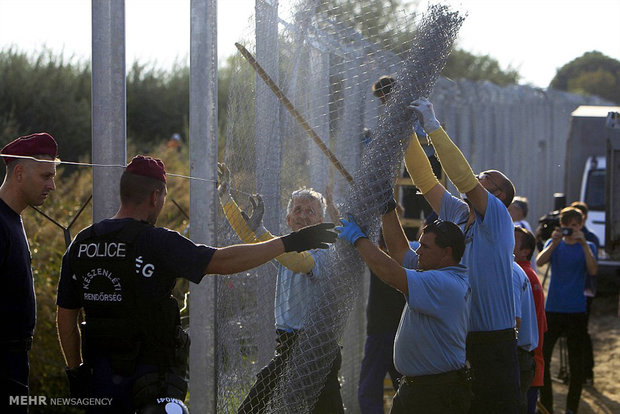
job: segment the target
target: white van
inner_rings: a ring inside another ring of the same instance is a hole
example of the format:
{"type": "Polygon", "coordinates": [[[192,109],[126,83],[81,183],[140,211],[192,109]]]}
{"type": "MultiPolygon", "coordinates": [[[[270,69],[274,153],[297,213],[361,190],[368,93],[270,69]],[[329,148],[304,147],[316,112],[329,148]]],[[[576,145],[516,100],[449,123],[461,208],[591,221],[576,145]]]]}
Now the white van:
{"type": "Polygon", "coordinates": [[[592,156],[587,159],[585,165],[581,183],[580,196],[579,200],[586,203],[589,209],[588,215],[586,223],[586,227],[599,238],[600,246],[598,253],[599,266],[611,266],[615,267],[620,266],[620,262],[609,262],[610,257],[604,249],[605,241],[605,214],[606,192],[605,182],[606,172],[606,160],[605,156],[592,156]]]}

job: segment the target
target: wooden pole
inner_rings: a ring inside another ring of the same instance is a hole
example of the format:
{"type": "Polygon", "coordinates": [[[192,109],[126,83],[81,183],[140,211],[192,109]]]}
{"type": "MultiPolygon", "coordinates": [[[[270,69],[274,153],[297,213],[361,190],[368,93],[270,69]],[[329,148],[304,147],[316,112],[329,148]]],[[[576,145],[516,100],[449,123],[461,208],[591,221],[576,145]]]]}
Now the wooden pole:
{"type": "Polygon", "coordinates": [[[234,44],[240,52],[257,73],[265,82],[293,116],[310,136],[320,149],[350,184],[353,184],[353,178],[333,153],[329,149],[317,134],[293,105],[291,101],[287,98],[281,90],[263,69],[245,47],[238,43],[234,44]]]}

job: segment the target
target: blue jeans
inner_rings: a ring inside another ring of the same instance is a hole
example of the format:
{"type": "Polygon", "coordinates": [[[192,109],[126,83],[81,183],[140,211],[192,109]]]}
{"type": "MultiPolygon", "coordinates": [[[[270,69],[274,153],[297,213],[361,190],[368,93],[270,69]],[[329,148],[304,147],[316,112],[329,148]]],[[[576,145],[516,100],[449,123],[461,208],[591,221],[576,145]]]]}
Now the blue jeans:
{"type": "Polygon", "coordinates": [[[542,387],[530,387],[527,394],[528,414],[535,414],[537,409],[537,404],[539,393],[539,389],[542,387]]]}
{"type": "Polygon", "coordinates": [[[394,390],[398,391],[398,381],[402,375],[394,368],[393,357],[393,347],[396,331],[368,335],[365,342],[364,357],[362,361],[358,389],[358,398],[361,414],[384,414],[383,407],[384,380],[386,373],[390,374],[394,390]]]}

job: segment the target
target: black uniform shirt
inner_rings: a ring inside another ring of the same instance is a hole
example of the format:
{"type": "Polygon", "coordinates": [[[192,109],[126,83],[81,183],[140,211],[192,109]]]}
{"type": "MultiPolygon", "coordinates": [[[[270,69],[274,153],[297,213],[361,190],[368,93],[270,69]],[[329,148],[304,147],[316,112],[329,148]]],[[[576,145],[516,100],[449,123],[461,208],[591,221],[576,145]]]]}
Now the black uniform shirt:
{"type": "MultiPolygon", "coordinates": [[[[176,232],[162,227],[151,227],[142,232],[138,237],[136,241],[137,256],[136,263],[138,277],[136,286],[149,296],[163,298],[168,297],[171,293],[177,278],[184,278],[196,283],[200,282],[215,250],[211,247],[195,243],[176,232]]],[[[62,264],[61,274],[58,287],[57,306],[69,309],[75,309],[83,307],[82,289],[76,281],[66,252],[62,264]]],[[[103,236],[107,233],[115,232],[134,219],[106,219],[94,225],[96,234],[103,236]]]]}
{"type": "Polygon", "coordinates": [[[31,268],[31,257],[29,247],[20,215],[10,208],[4,201],[0,199],[0,278],[2,286],[0,290],[0,340],[7,340],[24,339],[33,335],[36,318],[36,307],[33,276],[31,268]]]}
{"type": "Polygon", "coordinates": [[[402,293],[385,283],[371,272],[371,276],[368,301],[366,310],[367,316],[367,334],[369,335],[389,332],[397,330],[406,301],[402,293]]]}

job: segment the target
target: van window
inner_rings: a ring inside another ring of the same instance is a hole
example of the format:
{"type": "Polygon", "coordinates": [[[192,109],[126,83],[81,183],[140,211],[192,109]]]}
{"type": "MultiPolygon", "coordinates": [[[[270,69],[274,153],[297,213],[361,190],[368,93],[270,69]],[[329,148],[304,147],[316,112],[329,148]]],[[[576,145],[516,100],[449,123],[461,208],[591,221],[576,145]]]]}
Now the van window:
{"type": "Polygon", "coordinates": [[[605,179],[606,171],[602,169],[598,169],[589,171],[586,185],[585,202],[588,206],[590,210],[605,211],[605,179]]]}

